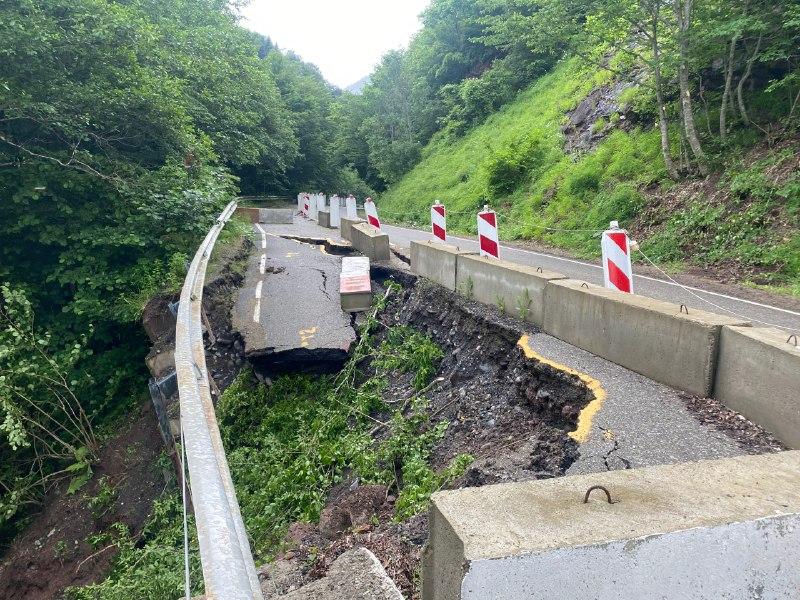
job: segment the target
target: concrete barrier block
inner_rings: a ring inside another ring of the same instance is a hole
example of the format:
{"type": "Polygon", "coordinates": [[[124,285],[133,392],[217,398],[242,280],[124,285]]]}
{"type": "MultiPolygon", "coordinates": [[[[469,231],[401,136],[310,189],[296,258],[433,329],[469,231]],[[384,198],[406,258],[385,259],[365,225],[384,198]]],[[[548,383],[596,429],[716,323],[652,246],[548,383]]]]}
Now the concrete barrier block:
{"type": "Polygon", "coordinates": [[[557,280],[548,282],[545,291],[544,331],[567,342],[662,383],[701,396],[709,396],[712,391],[719,333],[722,326],[738,325],[747,326],[748,322],[690,308],[687,315],[681,312],[679,305],[632,294],[627,294],[572,280],[557,280]]]}
{"type": "Polygon", "coordinates": [[[340,219],[340,229],[341,237],[346,240],[352,242],[352,229],[355,224],[366,222],[361,218],[353,219],[342,216],[340,219]]]}
{"type": "Polygon", "coordinates": [[[267,224],[292,224],[293,222],[294,209],[277,209],[261,208],[263,209],[258,209],[260,222],[267,224]]]}
{"type": "Polygon", "coordinates": [[[351,228],[352,240],[352,245],[362,254],[368,257],[373,261],[389,261],[391,255],[388,234],[381,233],[373,227],[367,223],[357,223],[351,228]]]}
{"type": "Polygon", "coordinates": [[[800,348],[787,341],[788,334],[778,329],[749,327],[722,327],[713,396],[729,407],[770,431],[788,447],[800,449],[800,348]]]}
{"type": "Polygon", "coordinates": [[[424,600],[493,600],[555,598],[567,600],[669,599],[709,600],[757,597],[770,600],[796,598],[800,583],[800,451],[663,466],[464,489],[433,494],[430,515],[430,538],[423,557],[422,595],[424,600]],[[600,483],[608,489],[615,503],[608,503],[601,489],[593,492],[587,505],[582,502],[589,487],[600,483]]]}
{"type": "Polygon", "coordinates": [[[260,221],[259,210],[258,208],[251,208],[238,206],[235,210],[235,214],[243,216],[248,219],[249,219],[251,223],[257,223],[260,221]]]}
{"type": "Polygon", "coordinates": [[[332,228],[331,221],[331,216],[329,211],[324,211],[320,210],[318,214],[318,222],[321,227],[332,228]]]}
{"type": "Polygon", "coordinates": [[[455,290],[457,283],[457,257],[462,255],[474,254],[461,250],[457,247],[439,242],[427,241],[411,241],[410,246],[412,271],[445,287],[450,290],[455,290]]]}
{"type": "Polygon", "coordinates": [[[548,281],[566,279],[565,275],[550,271],[545,271],[532,266],[523,265],[500,259],[463,254],[458,257],[456,275],[456,287],[460,290],[470,290],[473,298],[483,303],[497,305],[509,314],[542,327],[544,319],[544,291],[548,281]]]}

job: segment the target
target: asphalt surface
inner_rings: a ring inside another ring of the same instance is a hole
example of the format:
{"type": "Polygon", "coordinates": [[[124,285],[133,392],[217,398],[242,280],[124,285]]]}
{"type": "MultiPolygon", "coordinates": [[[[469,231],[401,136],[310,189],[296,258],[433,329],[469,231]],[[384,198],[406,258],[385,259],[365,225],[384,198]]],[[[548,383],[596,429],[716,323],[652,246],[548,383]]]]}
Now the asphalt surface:
{"type": "Polygon", "coordinates": [[[338,292],[341,257],[326,254],[323,247],[282,238],[269,231],[273,226],[256,224],[255,249],[250,259],[247,273],[237,301],[233,324],[244,337],[245,354],[251,362],[265,371],[280,370],[311,372],[330,372],[340,367],[355,336],[349,316],[342,311],[338,292]]]}
{"type": "Polygon", "coordinates": [[[571,345],[549,335],[540,333],[530,336],[529,345],[542,356],[588,375],[599,381],[607,396],[593,419],[588,439],[580,445],[580,458],[568,469],[568,474],[598,472],[706,459],[720,458],[745,454],[736,442],[725,434],[702,424],[686,408],[677,391],[571,345]]]}
{"type": "MultiPolygon", "coordinates": [[[[580,457],[567,473],[587,473],[738,455],[745,453],[734,440],[723,433],[700,423],[686,407],[677,391],[545,334],[539,333],[529,336],[529,346],[544,358],[588,375],[599,382],[606,397],[591,422],[586,439],[580,444],[580,457]]],[[[261,303],[265,321],[290,340],[299,341],[299,331],[327,322],[327,316],[316,311],[313,320],[289,326],[286,321],[307,318],[284,306],[307,294],[319,298],[320,275],[314,270],[341,259],[324,254],[318,247],[282,239],[277,235],[292,235],[309,238],[341,240],[338,230],[325,229],[306,219],[296,216],[294,225],[261,225],[267,241],[268,266],[281,266],[294,269],[280,274],[267,274],[264,290],[269,289],[272,299],[261,303]],[[281,311],[276,319],[265,314],[276,308],[281,311]],[[297,256],[286,256],[297,251],[297,256]]],[[[252,303],[242,302],[248,295],[252,297],[258,274],[258,261],[262,252],[258,233],[256,246],[237,310],[252,319],[252,303]]],[[[423,232],[386,226],[396,245],[403,247],[403,239],[425,239],[423,232]]],[[[249,344],[270,333],[261,325],[261,334],[257,328],[246,336],[249,344]]],[[[504,248],[503,255],[512,260],[526,255],[504,248]]],[[[323,326],[334,331],[339,322],[334,309],[333,321],[323,326]]],[[[332,310],[324,302],[313,309],[332,310]]],[[[546,263],[541,263],[544,268],[556,268],[546,263]]]]}
{"type": "MultiPolygon", "coordinates": [[[[634,273],[633,284],[635,293],[707,311],[725,315],[742,317],[771,326],[782,328],[790,332],[800,333],[800,312],[785,309],[733,296],[686,286],[682,287],[671,282],[634,273]]],[[[541,267],[546,270],[551,270],[572,278],[603,286],[603,270],[599,264],[501,245],[500,257],[513,262],[541,267]]],[[[436,240],[430,232],[387,225],[383,225],[382,229],[389,234],[391,242],[401,248],[407,248],[412,240],[436,240]]],[[[450,236],[449,243],[468,250],[478,251],[477,240],[469,238],[450,236]]]]}

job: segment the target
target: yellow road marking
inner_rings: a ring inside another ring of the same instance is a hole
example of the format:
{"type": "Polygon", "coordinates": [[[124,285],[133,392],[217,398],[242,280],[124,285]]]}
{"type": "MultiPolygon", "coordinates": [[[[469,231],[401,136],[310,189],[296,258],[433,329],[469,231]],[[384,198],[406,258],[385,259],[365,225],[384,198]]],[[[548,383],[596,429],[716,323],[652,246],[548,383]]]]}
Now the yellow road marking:
{"type": "Polygon", "coordinates": [[[311,327],[311,328],[299,330],[299,334],[301,342],[301,347],[308,347],[310,341],[315,335],[319,327],[311,327]]]}
{"type": "Polygon", "coordinates": [[[576,429],[568,434],[573,439],[579,443],[583,443],[588,439],[593,419],[599,411],[607,396],[606,392],[599,381],[588,375],[575,370],[567,366],[548,359],[535,351],[530,345],[530,337],[526,334],[519,339],[518,343],[527,358],[536,360],[563,372],[576,376],[583,381],[594,395],[594,399],[580,411],[576,429]]]}

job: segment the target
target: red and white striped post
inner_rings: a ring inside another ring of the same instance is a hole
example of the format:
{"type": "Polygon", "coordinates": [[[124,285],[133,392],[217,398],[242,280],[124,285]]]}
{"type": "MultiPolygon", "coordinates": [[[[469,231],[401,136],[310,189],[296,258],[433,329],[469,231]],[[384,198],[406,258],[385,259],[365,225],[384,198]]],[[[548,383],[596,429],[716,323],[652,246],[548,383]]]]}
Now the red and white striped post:
{"type": "Polygon", "coordinates": [[[618,221],[611,221],[609,230],[602,232],[601,245],[605,287],[627,293],[633,293],[633,277],[630,252],[631,246],[627,231],[619,228],[618,221]]]}
{"type": "Polygon", "coordinates": [[[499,243],[497,221],[497,217],[496,213],[488,208],[488,205],[484,205],[483,211],[479,212],[477,216],[477,220],[480,252],[480,256],[490,256],[495,258],[499,258],[499,243]]]}
{"type": "Polygon", "coordinates": [[[302,212],[304,217],[308,218],[309,214],[309,194],[305,194],[304,197],[304,203],[302,212]]]}
{"type": "Polygon", "coordinates": [[[441,204],[437,199],[431,209],[431,216],[432,232],[434,236],[445,242],[446,240],[446,211],[445,206],[441,204]]]}
{"type": "Polygon", "coordinates": [[[376,206],[373,200],[369,197],[364,200],[364,208],[368,223],[374,227],[378,230],[382,229],[381,228],[381,224],[378,215],[376,206]]]}

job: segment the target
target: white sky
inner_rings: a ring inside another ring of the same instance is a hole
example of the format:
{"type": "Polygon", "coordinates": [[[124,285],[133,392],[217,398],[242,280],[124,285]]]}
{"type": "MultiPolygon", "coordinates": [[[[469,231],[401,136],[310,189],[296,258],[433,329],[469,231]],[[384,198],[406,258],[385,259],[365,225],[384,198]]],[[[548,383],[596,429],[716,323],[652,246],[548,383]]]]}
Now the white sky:
{"type": "Polygon", "coordinates": [[[281,48],[292,50],[307,61],[316,64],[329,82],[344,88],[371,73],[383,54],[388,50],[406,47],[411,37],[420,27],[418,16],[428,4],[430,0],[252,0],[251,4],[242,9],[243,25],[270,38],[281,48]]]}

